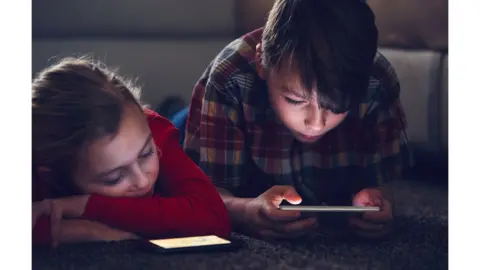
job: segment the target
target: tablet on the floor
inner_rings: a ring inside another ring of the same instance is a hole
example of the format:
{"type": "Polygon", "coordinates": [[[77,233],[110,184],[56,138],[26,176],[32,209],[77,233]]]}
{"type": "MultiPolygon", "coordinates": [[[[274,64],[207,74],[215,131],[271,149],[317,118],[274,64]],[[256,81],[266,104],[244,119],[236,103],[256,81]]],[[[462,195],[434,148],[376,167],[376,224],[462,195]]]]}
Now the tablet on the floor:
{"type": "Polygon", "coordinates": [[[157,251],[165,253],[187,252],[194,251],[200,252],[207,251],[226,251],[231,250],[239,246],[237,242],[231,241],[233,240],[223,238],[213,235],[206,236],[188,237],[178,238],[160,239],[152,240],[148,240],[149,247],[153,251],[157,251]]]}
{"type": "Polygon", "coordinates": [[[380,211],[380,208],[377,206],[322,206],[324,205],[318,206],[312,206],[290,205],[281,205],[278,207],[282,210],[285,210],[307,212],[373,212],[380,211]]]}

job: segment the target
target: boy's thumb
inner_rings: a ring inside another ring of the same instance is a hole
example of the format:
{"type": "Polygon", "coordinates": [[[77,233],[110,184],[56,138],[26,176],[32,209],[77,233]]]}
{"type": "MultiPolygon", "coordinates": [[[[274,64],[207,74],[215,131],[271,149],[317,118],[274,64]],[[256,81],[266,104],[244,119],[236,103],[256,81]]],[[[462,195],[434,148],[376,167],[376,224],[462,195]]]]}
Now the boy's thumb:
{"type": "Polygon", "coordinates": [[[296,192],[295,188],[288,186],[285,190],[283,194],[284,199],[291,204],[300,204],[302,201],[302,199],[300,195],[296,192]]]}

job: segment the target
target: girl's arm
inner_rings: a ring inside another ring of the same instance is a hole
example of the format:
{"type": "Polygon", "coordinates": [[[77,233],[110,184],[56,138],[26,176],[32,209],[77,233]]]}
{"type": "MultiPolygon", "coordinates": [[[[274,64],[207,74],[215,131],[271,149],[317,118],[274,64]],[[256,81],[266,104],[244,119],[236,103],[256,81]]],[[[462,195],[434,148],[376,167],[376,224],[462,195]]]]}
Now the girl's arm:
{"type": "Polygon", "coordinates": [[[165,236],[185,236],[213,234],[226,237],[230,235],[230,220],[228,212],[219,195],[211,182],[202,170],[185,154],[178,141],[178,130],[166,119],[150,111],[149,122],[155,142],[162,153],[160,170],[161,178],[160,187],[167,197],[162,197],[157,194],[147,198],[116,198],[91,195],[84,212],[82,218],[98,221],[110,226],[134,233],[142,237],[151,238],[165,236]]]}
{"type": "MultiPolygon", "coordinates": [[[[73,220],[62,220],[60,224],[61,228],[58,235],[57,244],[73,243],[95,241],[114,241],[134,239],[137,238],[134,234],[109,227],[99,222],[86,220],[75,219],[73,220]]],[[[52,238],[50,224],[50,219],[46,215],[39,218],[33,231],[33,237],[32,241],[34,246],[41,245],[48,245],[52,244],[52,238]]]]}
{"type": "Polygon", "coordinates": [[[42,215],[44,216],[39,217],[34,226],[32,234],[32,241],[33,245],[47,245],[51,244],[51,230],[50,219],[48,216],[42,215]]]}

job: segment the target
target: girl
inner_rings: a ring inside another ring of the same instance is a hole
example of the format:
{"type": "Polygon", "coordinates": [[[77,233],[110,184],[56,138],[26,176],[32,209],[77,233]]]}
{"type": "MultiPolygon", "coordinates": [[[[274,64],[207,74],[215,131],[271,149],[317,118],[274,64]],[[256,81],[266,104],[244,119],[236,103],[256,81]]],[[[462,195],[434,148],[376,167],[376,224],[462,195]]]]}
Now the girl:
{"type": "Polygon", "coordinates": [[[33,172],[33,244],[60,243],[99,240],[119,240],[139,237],[152,238],[214,234],[225,237],[230,234],[230,220],[224,204],[207,176],[186,155],[180,146],[178,130],[166,119],[152,111],[142,108],[137,99],[139,91],[126,81],[100,64],[84,59],[67,58],[41,72],[34,80],[32,98],[33,143],[32,150],[33,172]]]}

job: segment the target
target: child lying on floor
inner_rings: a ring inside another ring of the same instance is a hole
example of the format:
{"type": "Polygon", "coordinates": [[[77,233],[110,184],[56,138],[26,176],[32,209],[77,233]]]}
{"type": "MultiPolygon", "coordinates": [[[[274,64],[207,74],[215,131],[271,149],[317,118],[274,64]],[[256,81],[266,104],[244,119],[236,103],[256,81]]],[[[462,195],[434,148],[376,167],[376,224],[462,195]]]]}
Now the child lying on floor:
{"type": "Polygon", "coordinates": [[[363,0],[275,0],[264,27],[246,34],[227,45],[208,66],[194,88],[189,110],[184,145],[185,151],[207,174],[218,189],[231,215],[233,226],[239,230],[264,238],[294,238],[330,224],[338,226],[323,214],[307,219],[297,211],[282,211],[277,208],[284,199],[290,204],[379,206],[380,211],[339,218],[340,223],[360,236],[379,238],[389,234],[394,215],[392,194],[385,183],[400,179],[412,163],[405,118],[400,98],[400,86],[393,68],[386,58],[379,53],[377,45],[378,35],[373,12],[363,0]]]}
{"type": "Polygon", "coordinates": [[[178,131],[168,120],[149,110],[142,108],[136,96],[138,90],[122,78],[98,63],[83,59],[67,58],[41,72],[33,82],[32,105],[33,137],[32,156],[33,173],[33,244],[50,244],[102,240],[117,240],[137,238],[154,238],[213,234],[226,237],[230,232],[230,222],[228,213],[219,195],[211,182],[198,166],[186,156],[178,142],[178,131]]]}

